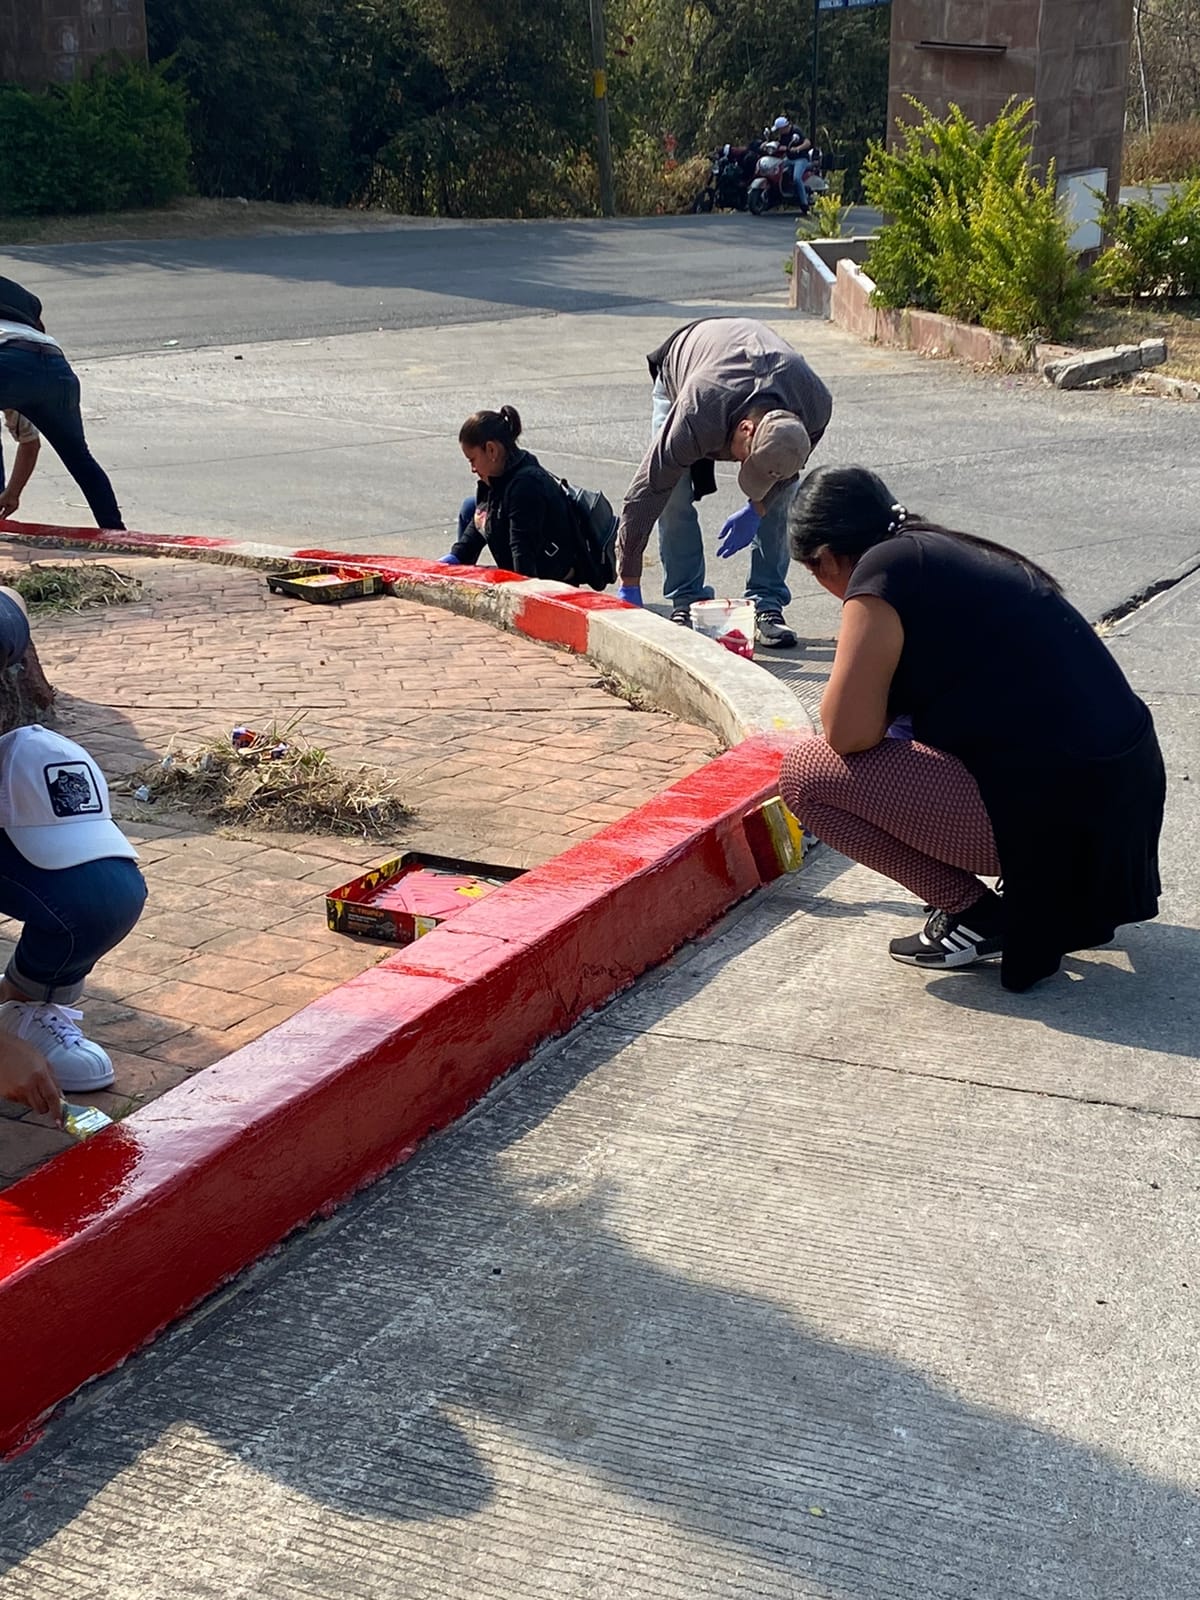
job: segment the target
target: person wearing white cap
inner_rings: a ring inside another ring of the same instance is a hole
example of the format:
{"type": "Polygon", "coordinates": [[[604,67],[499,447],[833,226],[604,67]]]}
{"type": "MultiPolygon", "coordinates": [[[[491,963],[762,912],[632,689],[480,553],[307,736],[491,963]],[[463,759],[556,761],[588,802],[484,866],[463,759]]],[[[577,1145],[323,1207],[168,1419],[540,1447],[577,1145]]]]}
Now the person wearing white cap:
{"type": "Polygon", "coordinates": [[[740,462],[738,484],[748,503],[723,526],[716,553],[725,558],[748,545],[752,547],[746,594],[756,607],[756,642],[769,647],[790,647],[797,642],[782,613],[789,602],[786,516],[793,486],[829,422],[833,403],[828,388],[799,353],[770,327],[750,318],[709,318],[682,327],[647,358],[653,382],[652,443],[627,492],[621,514],[617,541],[618,597],[640,606],[644,550],[657,521],[664,590],[674,622],[690,627],[690,605],[715,596],[706,579],[704,545],[695,502],[716,491],[715,460],[740,462]]]}
{"type": "MultiPolygon", "coordinates": [[[[73,1007],[94,964],[129,933],[143,910],[147,891],[132,846],[111,818],[106,780],[84,748],[42,725],[22,727],[0,738],[0,913],[23,923],[17,946],[0,983],[0,1062],[11,1052],[24,1059],[30,1047],[44,1058],[60,1091],[86,1092],[106,1088],[113,1080],[113,1065],[104,1049],[84,1037],[78,1026],[82,1014],[73,1007]]],[[[5,613],[0,614],[0,665],[5,657],[5,613]]],[[[4,1071],[0,1067],[0,1093],[10,1093],[4,1071]]]]}

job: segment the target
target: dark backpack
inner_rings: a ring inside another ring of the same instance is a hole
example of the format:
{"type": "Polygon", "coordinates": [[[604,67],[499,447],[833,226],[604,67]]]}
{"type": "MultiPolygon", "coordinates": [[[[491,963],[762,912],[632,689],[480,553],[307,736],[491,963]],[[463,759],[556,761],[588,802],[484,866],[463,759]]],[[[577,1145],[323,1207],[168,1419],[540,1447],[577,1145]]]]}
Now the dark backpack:
{"type": "Polygon", "coordinates": [[[600,591],[612,584],[617,576],[615,554],[618,520],[609,501],[603,493],[571,486],[565,479],[559,479],[560,485],[566,497],[572,522],[579,537],[582,559],[577,570],[578,581],[600,591]]]}

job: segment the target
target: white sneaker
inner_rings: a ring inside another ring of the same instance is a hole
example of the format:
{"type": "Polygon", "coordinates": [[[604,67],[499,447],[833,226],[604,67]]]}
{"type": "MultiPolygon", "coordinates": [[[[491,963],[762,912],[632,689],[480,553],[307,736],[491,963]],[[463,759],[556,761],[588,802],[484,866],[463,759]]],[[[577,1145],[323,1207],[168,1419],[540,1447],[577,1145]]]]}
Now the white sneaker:
{"type": "Polygon", "coordinates": [[[43,1054],[59,1087],[67,1092],[89,1092],[107,1088],[114,1081],[114,1071],[110,1057],[100,1046],[85,1038],[76,1024],[83,1014],[79,1010],[53,1003],[9,1001],[0,1005],[0,1031],[24,1039],[43,1054]]]}

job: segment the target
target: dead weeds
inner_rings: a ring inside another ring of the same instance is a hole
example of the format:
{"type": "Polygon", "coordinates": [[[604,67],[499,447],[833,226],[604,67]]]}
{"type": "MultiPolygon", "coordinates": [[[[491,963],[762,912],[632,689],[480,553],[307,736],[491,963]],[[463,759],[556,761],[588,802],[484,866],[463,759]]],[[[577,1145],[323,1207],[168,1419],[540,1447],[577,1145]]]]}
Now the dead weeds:
{"type": "Polygon", "coordinates": [[[1200,381],[1200,301],[1169,301],[1159,305],[1132,303],[1094,304],[1086,314],[1072,342],[1082,348],[1098,348],[1122,344],[1135,344],[1147,338],[1164,338],[1167,344],[1168,362],[1153,370],[1167,376],[1200,381]]]}
{"type": "Polygon", "coordinates": [[[32,615],[41,616],[65,612],[78,612],[90,607],[126,604],[142,598],[143,586],[140,580],[101,563],[83,562],[77,564],[63,565],[33,563],[23,568],[0,572],[0,583],[15,590],[21,596],[32,615]]]}
{"type": "Polygon", "coordinates": [[[162,804],[214,819],[220,824],[262,830],[393,839],[397,826],[413,818],[414,810],[398,795],[396,782],[381,768],[342,769],[322,749],[310,745],[298,732],[296,719],[281,728],[276,724],[239,749],[230,735],[213,739],[195,748],[169,750],[163,761],[141,768],[119,786],[140,802],[162,804]]]}

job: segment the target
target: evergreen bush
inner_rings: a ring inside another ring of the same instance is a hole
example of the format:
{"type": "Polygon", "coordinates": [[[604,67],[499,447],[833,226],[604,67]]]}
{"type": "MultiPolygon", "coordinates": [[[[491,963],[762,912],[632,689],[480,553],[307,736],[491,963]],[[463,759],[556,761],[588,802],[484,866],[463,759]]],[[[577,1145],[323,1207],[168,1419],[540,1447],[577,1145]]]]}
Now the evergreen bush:
{"type": "Polygon", "coordinates": [[[867,200],[884,212],[886,221],[864,264],[882,306],[925,308],[1021,337],[1068,337],[1089,298],[1089,283],[1069,245],[1070,228],[1056,195],[1053,163],[1043,180],[1032,169],[1032,102],[1010,102],[995,121],[980,130],[954,105],[942,120],[913,100],[919,120],[903,128],[895,149],[873,144],[863,170],[867,200]]]}
{"type": "Polygon", "coordinates": [[[187,191],[189,147],[185,126],[186,98],[181,88],[168,80],[164,68],[121,62],[99,66],[88,78],[35,93],[12,85],[0,85],[0,149],[4,169],[0,181],[0,213],[17,215],[118,210],[136,206],[160,205],[187,191]]]}
{"type": "Polygon", "coordinates": [[[1095,273],[1098,288],[1111,295],[1123,297],[1200,298],[1200,179],[1194,179],[1179,188],[1161,207],[1150,200],[1129,202],[1106,208],[1103,226],[1112,243],[1097,262],[1095,273]]]}

